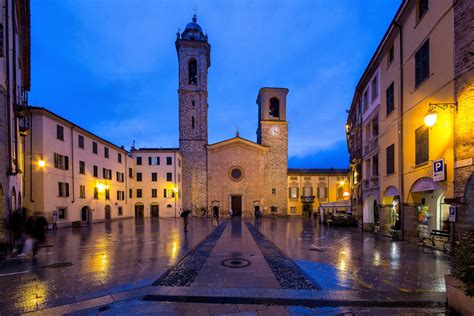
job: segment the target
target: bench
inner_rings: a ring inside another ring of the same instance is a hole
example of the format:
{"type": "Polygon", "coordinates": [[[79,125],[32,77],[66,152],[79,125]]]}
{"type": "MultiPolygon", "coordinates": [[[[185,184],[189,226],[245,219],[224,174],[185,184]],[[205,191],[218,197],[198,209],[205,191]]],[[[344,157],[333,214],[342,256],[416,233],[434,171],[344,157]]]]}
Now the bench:
{"type": "Polygon", "coordinates": [[[446,245],[449,241],[450,243],[450,234],[448,231],[440,230],[432,230],[431,233],[431,237],[430,239],[434,247],[435,245],[435,238],[438,237],[440,238],[438,239],[444,240],[443,247],[443,249],[448,250],[446,249],[446,245]]]}

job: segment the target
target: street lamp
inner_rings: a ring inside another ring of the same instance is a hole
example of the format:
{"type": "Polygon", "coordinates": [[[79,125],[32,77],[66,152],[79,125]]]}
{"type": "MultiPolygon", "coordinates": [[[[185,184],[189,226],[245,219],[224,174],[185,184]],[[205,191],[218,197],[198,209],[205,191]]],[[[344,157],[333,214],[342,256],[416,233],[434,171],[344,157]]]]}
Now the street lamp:
{"type": "Polygon", "coordinates": [[[437,117],[437,113],[436,108],[444,110],[449,109],[453,109],[456,113],[457,111],[457,103],[429,103],[429,108],[426,114],[425,113],[424,121],[426,126],[431,127],[436,123],[437,117]]]}
{"type": "Polygon", "coordinates": [[[40,168],[44,168],[46,164],[45,160],[41,159],[39,160],[38,161],[38,165],[40,168]]]}

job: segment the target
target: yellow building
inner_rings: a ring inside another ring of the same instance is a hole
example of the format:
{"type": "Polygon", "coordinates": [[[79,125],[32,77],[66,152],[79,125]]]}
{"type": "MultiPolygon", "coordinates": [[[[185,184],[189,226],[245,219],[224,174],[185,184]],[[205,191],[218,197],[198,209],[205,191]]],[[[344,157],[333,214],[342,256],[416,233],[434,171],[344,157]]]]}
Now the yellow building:
{"type": "Polygon", "coordinates": [[[324,204],[339,201],[347,201],[349,198],[349,180],[348,176],[349,170],[345,169],[336,169],[332,168],[324,169],[294,169],[290,168],[288,171],[288,215],[292,216],[299,215],[297,216],[309,217],[319,212],[319,207],[324,204]]]}
{"type": "MultiPolygon", "coordinates": [[[[455,26],[461,10],[455,10],[455,6],[465,6],[466,1],[430,0],[418,0],[416,1],[403,1],[393,20],[365,71],[358,85],[357,90],[363,91],[375,74],[379,74],[380,99],[377,104],[371,104],[378,117],[378,147],[377,166],[371,165],[370,180],[374,179],[374,168],[378,168],[377,172],[379,201],[375,196],[376,203],[371,203],[370,196],[363,196],[364,212],[363,216],[364,228],[378,227],[386,232],[400,231],[406,237],[416,236],[419,223],[427,224],[429,229],[446,229],[449,207],[454,203],[455,163],[454,152],[455,116],[461,113],[455,92],[456,73],[454,64],[457,56],[455,35],[458,30],[455,26]]],[[[373,134],[362,133],[362,145],[373,141],[373,134]]],[[[364,104],[364,96],[355,97],[352,107],[359,106],[359,100],[364,104]]],[[[473,117],[464,116],[465,124],[472,125],[473,117]]],[[[463,163],[472,166],[472,149],[470,159],[463,158],[463,163]]],[[[472,88],[472,70],[470,83],[472,88]]],[[[461,110],[465,111],[466,104],[461,110]]]]}

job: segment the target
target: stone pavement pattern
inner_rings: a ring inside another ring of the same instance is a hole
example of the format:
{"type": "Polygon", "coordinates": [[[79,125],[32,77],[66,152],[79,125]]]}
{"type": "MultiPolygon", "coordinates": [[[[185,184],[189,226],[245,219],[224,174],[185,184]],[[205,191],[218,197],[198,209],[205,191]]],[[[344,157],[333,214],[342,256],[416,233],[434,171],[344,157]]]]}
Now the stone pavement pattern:
{"type": "MultiPolygon", "coordinates": [[[[147,313],[209,315],[225,314],[248,315],[310,315],[315,314],[336,315],[347,313],[366,315],[396,315],[415,312],[419,315],[448,312],[443,308],[406,308],[324,307],[274,306],[243,304],[218,304],[204,301],[182,302],[143,300],[143,296],[164,288],[149,286],[184,255],[208,236],[214,227],[212,223],[203,219],[192,219],[190,233],[183,237],[181,222],[172,220],[145,221],[135,226],[134,220],[94,225],[89,229],[80,229],[76,231],[60,230],[50,240],[52,247],[43,249],[36,263],[24,263],[20,265],[4,265],[0,267],[0,288],[2,295],[0,314],[30,311],[60,305],[64,306],[40,312],[45,315],[63,313],[74,310],[66,308],[78,302],[75,310],[85,314],[138,314],[147,313]],[[42,267],[61,260],[74,262],[72,266],[56,269],[42,267]],[[24,274],[6,275],[16,269],[17,273],[24,269],[32,269],[24,274]],[[106,236],[103,246],[96,245],[106,236]],[[81,243],[73,242],[79,237],[81,243]]],[[[265,219],[254,224],[257,228],[295,262],[326,291],[319,291],[322,297],[337,297],[338,293],[350,293],[355,297],[359,294],[381,293],[386,296],[413,291],[413,296],[429,297],[444,291],[443,276],[448,270],[447,260],[442,254],[404,243],[390,243],[388,239],[378,238],[350,229],[327,229],[312,222],[281,219],[265,219]]],[[[244,276],[242,284],[250,288],[228,289],[228,294],[237,293],[251,295],[260,286],[279,291],[278,283],[266,282],[275,278],[263,260],[263,256],[245,226],[242,222],[228,226],[219,239],[189,289],[191,297],[206,286],[225,294],[225,287],[235,286],[239,279],[238,274],[244,276]],[[258,278],[252,281],[245,269],[253,266],[236,269],[220,267],[220,259],[227,257],[233,258],[239,256],[256,262],[253,268],[258,278]]],[[[183,288],[170,289],[168,293],[183,293],[183,288]]]]}

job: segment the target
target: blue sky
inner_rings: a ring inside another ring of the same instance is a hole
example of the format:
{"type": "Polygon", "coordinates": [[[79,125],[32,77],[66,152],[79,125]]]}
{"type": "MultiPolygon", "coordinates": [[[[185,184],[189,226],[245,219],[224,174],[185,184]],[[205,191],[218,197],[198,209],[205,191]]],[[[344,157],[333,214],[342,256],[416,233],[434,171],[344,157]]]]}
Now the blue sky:
{"type": "Polygon", "coordinates": [[[174,43],[177,29],[183,29],[190,20],[197,5],[198,22],[207,33],[212,47],[209,74],[209,143],[217,142],[234,136],[238,125],[241,137],[256,141],[257,107],[255,101],[259,88],[265,86],[285,87],[289,89],[287,104],[287,119],[289,123],[289,167],[347,167],[348,157],[345,140],[344,124],[355,86],[400,4],[400,0],[294,0],[278,1],[214,0],[210,1],[134,0],[43,0],[31,2],[32,24],[32,89],[30,95],[30,105],[43,106],[118,145],[130,146],[135,139],[137,147],[178,147],[178,66],[174,43]]]}

